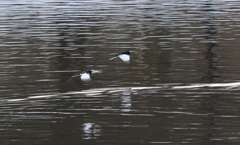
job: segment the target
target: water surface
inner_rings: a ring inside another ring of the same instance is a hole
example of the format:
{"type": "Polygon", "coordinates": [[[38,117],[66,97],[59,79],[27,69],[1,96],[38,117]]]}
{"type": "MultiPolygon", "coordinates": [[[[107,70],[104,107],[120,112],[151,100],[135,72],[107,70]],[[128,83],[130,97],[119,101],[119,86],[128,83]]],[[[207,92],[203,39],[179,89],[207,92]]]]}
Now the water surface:
{"type": "Polygon", "coordinates": [[[240,2],[236,1],[216,0],[204,0],[196,2],[191,0],[183,1],[170,0],[152,1],[143,0],[127,1],[95,0],[85,1],[65,0],[9,1],[3,0],[0,6],[0,37],[1,43],[0,56],[0,88],[1,94],[0,111],[0,144],[57,144],[159,144],[207,144],[230,145],[239,144],[239,81],[239,24],[240,15],[239,10],[240,2]],[[92,82],[83,82],[77,77],[72,77],[80,72],[91,69],[102,70],[102,74],[92,74],[92,82]],[[132,50],[131,57],[131,63],[127,64],[118,59],[108,60],[119,52],[132,50]]]}

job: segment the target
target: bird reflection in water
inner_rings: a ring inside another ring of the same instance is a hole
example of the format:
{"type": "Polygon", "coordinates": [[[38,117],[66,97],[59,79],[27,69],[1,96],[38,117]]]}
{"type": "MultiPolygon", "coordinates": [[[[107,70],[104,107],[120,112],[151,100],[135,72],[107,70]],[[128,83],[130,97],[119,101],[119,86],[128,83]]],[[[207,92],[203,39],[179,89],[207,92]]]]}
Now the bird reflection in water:
{"type": "Polygon", "coordinates": [[[83,139],[98,139],[96,138],[102,135],[100,135],[101,131],[100,126],[95,123],[84,123],[83,126],[82,131],[83,129],[83,139]]]}

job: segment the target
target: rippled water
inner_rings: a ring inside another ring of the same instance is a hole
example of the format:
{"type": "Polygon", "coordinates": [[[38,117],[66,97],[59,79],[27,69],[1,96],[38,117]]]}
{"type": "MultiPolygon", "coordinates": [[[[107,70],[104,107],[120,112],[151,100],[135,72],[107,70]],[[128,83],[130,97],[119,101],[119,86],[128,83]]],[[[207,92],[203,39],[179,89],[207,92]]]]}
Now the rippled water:
{"type": "Polygon", "coordinates": [[[153,1],[149,0],[124,1],[118,0],[91,0],[87,1],[65,0],[20,0],[2,0],[0,7],[0,48],[0,73],[1,77],[0,82],[1,99],[0,104],[0,144],[52,144],[105,144],[199,144],[236,145],[240,144],[239,105],[240,68],[239,63],[239,38],[240,2],[233,0],[204,0],[198,1],[188,0],[184,1],[170,0],[153,1]],[[102,70],[102,74],[92,74],[92,82],[83,82],[77,77],[72,77],[80,72],[91,69],[102,70]],[[131,63],[127,64],[118,59],[108,60],[119,52],[132,50],[131,57],[131,63]]]}

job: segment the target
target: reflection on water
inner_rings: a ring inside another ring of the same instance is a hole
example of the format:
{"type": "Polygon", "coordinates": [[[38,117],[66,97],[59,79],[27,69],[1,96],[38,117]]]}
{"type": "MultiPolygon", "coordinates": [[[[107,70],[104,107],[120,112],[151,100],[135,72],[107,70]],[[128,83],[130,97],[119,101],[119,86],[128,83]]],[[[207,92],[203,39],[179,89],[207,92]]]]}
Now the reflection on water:
{"type": "MultiPolygon", "coordinates": [[[[132,137],[145,137],[149,134],[150,138],[145,138],[144,142],[161,143],[165,142],[178,143],[180,135],[187,143],[193,143],[201,141],[209,144],[216,140],[221,144],[219,141],[227,141],[225,134],[229,135],[235,141],[240,138],[230,134],[237,134],[238,130],[232,130],[232,125],[238,126],[239,110],[236,100],[238,100],[238,89],[240,82],[237,83],[229,83],[191,84],[187,85],[179,84],[167,84],[157,87],[133,87],[131,88],[119,87],[91,89],[77,92],[58,93],[50,95],[33,96],[20,100],[13,99],[7,100],[1,103],[1,109],[2,123],[1,127],[3,132],[9,132],[2,137],[11,138],[12,142],[23,142],[23,140],[15,140],[19,134],[28,134],[26,141],[35,140],[41,143],[44,142],[49,143],[62,142],[81,143],[85,140],[94,140],[116,142],[128,143],[128,141],[135,142],[140,142],[132,137]],[[36,135],[36,129],[43,133],[36,135]],[[126,140],[121,140],[123,136],[126,140]],[[42,141],[43,137],[47,141],[42,141]],[[17,134],[13,136],[10,134],[17,134]]],[[[6,139],[1,140],[6,141],[6,139]]]]}
{"type": "Polygon", "coordinates": [[[218,78],[222,76],[215,75],[217,68],[215,65],[216,62],[214,60],[217,56],[216,52],[215,54],[215,48],[213,47],[217,46],[217,41],[216,36],[217,38],[217,32],[216,27],[217,23],[214,16],[215,15],[214,12],[213,4],[210,2],[203,5],[203,8],[205,12],[204,14],[205,20],[204,22],[206,26],[205,30],[206,36],[205,36],[207,48],[206,50],[205,57],[208,63],[206,64],[208,65],[206,69],[206,75],[201,78],[204,79],[208,81],[209,82],[215,82],[215,78],[218,78]]]}
{"type": "Polygon", "coordinates": [[[100,128],[99,130],[100,126],[94,123],[84,123],[83,126],[83,130],[84,136],[83,134],[83,139],[97,139],[98,136],[100,136],[101,129],[100,128]]]}
{"type": "Polygon", "coordinates": [[[170,144],[239,144],[239,96],[239,40],[239,9],[240,3],[236,1],[224,1],[208,0],[196,1],[148,1],[144,0],[126,1],[106,1],[102,0],[76,1],[55,0],[49,1],[42,0],[32,1],[27,0],[17,1],[9,1],[3,0],[1,4],[0,25],[1,55],[0,68],[0,84],[1,98],[0,105],[1,111],[0,116],[0,143],[5,144],[33,143],[38,144],[89,144],[93,143],[112,144],[120,143],[125,144],[153,143],[170,144]],[[73,77],[84,70],[103,70],[102,74],[91,75],[92,82],[82,82],[79,77],[73,77]],[[118,59],[112,61],[108,59],[116,54],[125,51],[131,51],[131,62],[127,64],[118,59]]]}

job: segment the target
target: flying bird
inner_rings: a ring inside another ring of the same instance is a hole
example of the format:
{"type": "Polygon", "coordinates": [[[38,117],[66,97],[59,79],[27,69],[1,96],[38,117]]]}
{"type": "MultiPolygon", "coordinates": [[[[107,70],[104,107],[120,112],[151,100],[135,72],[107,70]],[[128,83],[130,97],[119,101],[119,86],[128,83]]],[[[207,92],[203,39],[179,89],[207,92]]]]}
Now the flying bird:
{"type": "Polygon", "coordinates": [[[127,52],[122,52],[118,54],[114,57],[109,59],[110,60],[114,59],[118,57],[124,61],[126,63],[130,63],[130,52],[132,51],[125,51],[127,52]]]}
{"type": "Polygon", "coordinates": [[[86,70],[88,71],[83,71],[85,72],[78,74],[80,75],[75,75],[71,77],[75,77],[80,76],[80,79],[83,81],[90,81],[91,79],[91,74],[96,73],[102,73],[102,71],[100,70],[86,70]]]}
{"type": "Polygon", "coordinates": [[[100,70],[87,70],[89,71],[84,71],[84,72],[80,74],[80,77],[82,81],[90,81],[91,80],[91,76],[90,78],[91,74],[96,73],[102,73],[102,71],[100,70]]]}

